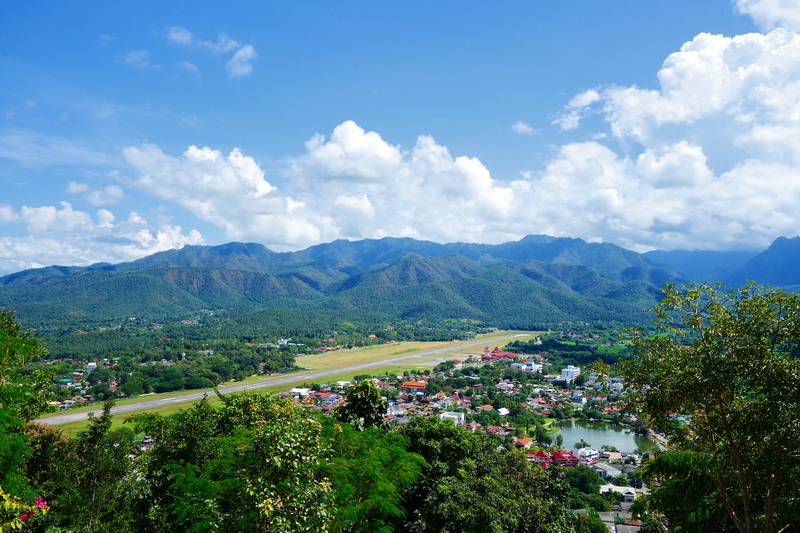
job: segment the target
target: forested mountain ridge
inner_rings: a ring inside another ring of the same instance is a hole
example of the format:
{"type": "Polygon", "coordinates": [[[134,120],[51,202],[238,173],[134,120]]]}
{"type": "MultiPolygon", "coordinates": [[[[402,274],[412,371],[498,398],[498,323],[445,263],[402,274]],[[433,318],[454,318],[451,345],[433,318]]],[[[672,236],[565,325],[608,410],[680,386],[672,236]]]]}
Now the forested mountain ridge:
{"type": "Polygon", "coordinates": [[[244,309],[369,310],[389,317],[412,320],[454,318],[467,318],[498,326],[527,327],[570,320],[637,320],[643,307],[652,302],[663,282],[681,277],[676,270],[655,265],[640,255],[610,244],[588,243],[579,239],[530,236],[519,241],[497,245],[453,243],[442,244],[405,238],[330,242],[297,252],[277,253],[255,243],[230,243],[218,246],[191,246],[159,253],[127,263],[94,265],[87,267],[48,267],[20,272],[0,278],[0,305],[14,308],[31,325],[58,324],[77,318],[180,316],[203,309],[244,309]]]}
{"type": "MultiPolygon", "coordinates": [[[[0,306],[12,307],[31,326],[66,324],[75,319],[104,319],[131,316],[150,317],[179,317],[205,309],[240,309],[364,310],[403,320],[466,318],[501,327],[532,327],[572,320],[638,321],[642,309],[654,303],[664,282],[680,283],[689,279],[676,268],[652,262],[645,256],[611,244],[591,243],[578,239],[531,235],[518,241],[495,245],[460,243],[443,244],[406,238],[389,238],[355,241],[336,241],[293,252],[276,253],[256,243],[229,243],[217,246],[189,246],[114,265],[105,263],[84,267],[54,266],[28,270],[0,277],[0,306]]],[[[800,257],[800,239],[781,239],[738,269],[729,267],[718,280],[740,284],[744,278],[784,286],[800,284],[795,265],[800,257]]]]}

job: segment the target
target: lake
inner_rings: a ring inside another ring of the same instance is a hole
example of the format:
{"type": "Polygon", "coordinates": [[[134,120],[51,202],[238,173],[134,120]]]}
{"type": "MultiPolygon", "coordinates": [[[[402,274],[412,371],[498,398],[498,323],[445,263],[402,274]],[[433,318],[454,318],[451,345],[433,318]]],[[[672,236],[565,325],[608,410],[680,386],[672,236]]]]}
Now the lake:
{"type": "MultiPolygon", "coordinates": [[[[583,439],[590,444],[592,448],[600,449],[602,445],[613,446],[621,451],[632,452],[637,449],[645,452],[662,450],[660,446],[646,437],[636,435],[627,428],[602,422],[576,421],[560,421],[552,425],[561,429],[560,434],[563,438],[563,448],[574,448],[575,444],[583,439]]],[[[553,434],[554,442],[557,435],[553,434]]]]}

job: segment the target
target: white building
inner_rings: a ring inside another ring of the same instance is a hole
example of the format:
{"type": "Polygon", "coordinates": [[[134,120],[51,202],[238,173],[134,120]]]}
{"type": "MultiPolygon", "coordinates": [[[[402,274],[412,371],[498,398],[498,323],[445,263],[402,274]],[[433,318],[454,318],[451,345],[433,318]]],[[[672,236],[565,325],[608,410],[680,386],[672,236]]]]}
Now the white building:
{"type": "Polygon", "coordinates": [[[571,382],[575,380],[579,376],[581,372],[579,367],[577,367],[570,365],[561,371],[561,378],[567,382],[571,382]]]}
{"type": "Polygon", "coordinates": [[[463,426],[465,423],[465,417],[464,413],[456,412],[450,412],[446,411],[439,414],[439,418],[443,420],[448,419],[452,419],[456,426],[463,426]]]}
{"type": "Polygon", "coordinates": [[[600,454],[598,450],[591,448],[580,448],[574,452],[574,455],[579,458],[581,464],[588,465],[592,464],[598,461],[600,454]]]}
{"type": "Polygon", "coordinates": [[[522,368],[522,372],[534,372],[543,373],[543,365],[541,364],[530,361],[527,361],[522,368]]]}

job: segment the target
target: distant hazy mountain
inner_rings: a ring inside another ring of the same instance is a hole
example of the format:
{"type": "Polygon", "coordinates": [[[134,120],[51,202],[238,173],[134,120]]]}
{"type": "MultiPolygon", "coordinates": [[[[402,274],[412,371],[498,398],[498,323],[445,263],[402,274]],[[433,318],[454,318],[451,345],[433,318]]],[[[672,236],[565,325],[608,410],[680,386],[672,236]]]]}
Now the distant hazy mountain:
{"type": "Polygon", "coordinates": [[[720,280],[721,273],[742,265],[759,253],[752,251],[731,251],[727,252],[709,251],[688,251],[684,250],[664,251],[657,250],[644,253],[644,257],[657,264],[671,265],[691,279],[699,281],[720,280]]]}
{"type": "Polygon", "coordinates": [[[768,249],[756,255],[741,265],[737,265],[724,271],[721,276],[721,280],[726,284],[735,286],[742,285],[751,280],[761,284],[777,287],[792,287],[800,285],[800,237],[789,238],[781,237],[773,242],[768,249]]]}

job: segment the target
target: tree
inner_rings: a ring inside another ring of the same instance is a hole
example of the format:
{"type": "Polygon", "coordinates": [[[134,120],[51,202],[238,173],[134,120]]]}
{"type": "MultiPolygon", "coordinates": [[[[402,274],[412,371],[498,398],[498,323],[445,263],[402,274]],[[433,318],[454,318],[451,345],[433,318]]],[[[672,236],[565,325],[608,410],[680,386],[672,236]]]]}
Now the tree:
{"type": "Polygon", "coordinates": [[[323,471],[326,478],[330,479],[334,498],[334,509],[332,513],[331,531],[340,531],[374,533],[387,533],[393,531],[386,523],[403,515],[402,497],[405,490],[420,477],[423,467],[427,465],[420,455],[406,451],[407,439],[395,433],[387,433],[374,428],[367,428],[359,432],[347,424],[340,424],[327,418],[324,428],[326,440],[332,443],[332,456],[323,471]]]}
{"type": "Polygon", "coordinates": [[[274,533],[327,530],[332,509],[331,482],[320,473],[330,463],[330,442],[322,435],[322,425],[311,410],[279,399],[274,395],[241,392],[222,396],[223,408],[215,409],[205,400],[186,410],[166,418],[153,415],[140,415],[134,419],[137,430],[145,429],[154,441],[141,467],[149,483],[149,495],[141,500],[139,514],[150,521],[141,531],[227,531],[232,532],[257,531],[274,533]]]}
{"type": "Polygon", "coordinates": [[[674,450],[703,454],[709,461],[708,474],[716,489],[714,497],[729,515],[736,529],[742,533],[779,531],[800,516],[800,501],[797,497],[797,487],[800,480],[800,457],[796,452],[796,441],[800,420],[800,389],[797,385],[800,374],[800,296],[751,283],[735,290],[701,284],[679,288],[667,284],[664,298],[654,309],[656,323],[661,330],[654,337],[638,332],[633,344],[635,356],[631,361],[620,360],[621,371],[628,381],[627,405],[643,414],[653,426],[667,435],[674,450]],[[674,423],[669,413],[683,413],[689,420],[688,424],[674,423]]]}
{"type": "Polygon", "coordinates": [[[0,488],[14,496],[34,497],[33,491],[27,484],[22,474],[21,463],[30,453],[25,434],[28,423],[48,409],[47,402],[50,396],[45,389],[54,377],[54,371],[37,370],[29,374],[20,372],[27,362],[46,353],[31,334],[23,329],[13,312],[6,310],[0,310],[0,488]]]}
{"type": "Polygon", "coordinates": [[[467,432],[447,421],[436,418],[415,417],[409,423],[399,427],[398,432],[409,439],[409,451],[421,454],[429,465],[421,477],[405,494],[405,517],[395,525],[395,531],[451,533],[464,531],[519,532],[533,533],[557,531],[567,533],[574,531],[574,518],[567,507],[569,486],[561,468],[544,469],[527,461],[524,453],[518,450],[502,451],[497,449],[497,441],[487,435],[467,432]]]}
{"type": "Polygon", "coordinates": [[[591,495],[599,494],[599,489],[602,484],[602,480],[592,468],[584,465],[566,469],[566,476],[571,486],[583,493],[591,495]]]}
{"type": "Polygon", "coordinates": [[[691,533],[703,533],[709,531],[732,531],[736,528],[716,495],[717,491],[711,473],[713,460],[709,455],[695,452],[675,451],[661,454],[653,460],[646,461],[641,470],[641,474],[644,478],[659,481],[657,485],[651,488],[650,492],[636,499],[630,511],[636,516],[646,518],[656,515],[666,516],[670,528],[691,533]]]}
{"type": "Polygon", "coordinates": [[[348,391],[344,403],[337,406],[334,412],[334,416],[341,421],[349,423],[356,429],[361,430],[371,427],[386,428],[384,417],[388,409],[388,401],[381,396],[380,391],[371,380],[365,380],[351,387],[348,391]]]}
{"type": "Polygon", "coordinates": [[[133,450],[133,431],[128,427],[112,430],[111,409],[114,401],[105,401],[101,417],[90,414],[89,427],[56,449],[49,466],[50,471],[41,473],[37,480],[52,506],[52,511],[48,518],[49,523],[68,528],[79,528],[84,531],[97,533],[130,532],[135,522],[129,504],[137,481],[131,477],[132,463],[129,456],[133,450]]]}

